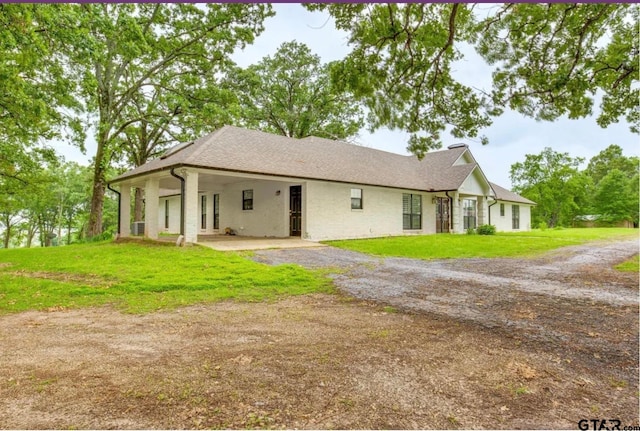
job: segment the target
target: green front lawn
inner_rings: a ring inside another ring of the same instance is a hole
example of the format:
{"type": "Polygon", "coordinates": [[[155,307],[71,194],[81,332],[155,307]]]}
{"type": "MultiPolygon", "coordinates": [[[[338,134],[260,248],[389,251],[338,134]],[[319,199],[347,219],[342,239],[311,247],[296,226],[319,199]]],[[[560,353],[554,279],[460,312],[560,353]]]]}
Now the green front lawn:
{"type": "Polygon", "coordinates": [[[57,309],[112,304],[129,312],[137,313],[198,303],[234,299],[246,301],[258,301],[284,296],[331,291],[331,282],[319,272],[306,270],[296,265],[282,265],[274,267],[257,263],[232,253],[225,253],[202,247],[179,247],[152,243],[123,243],[103,242],[97,243],[48,248],[16,249],[0,250],[0,314],[35,309],[57,309]]]}
{"type": "Polygon", "coordinates": [[[626,261],[621,263],[615,267],[617,270],[625,272],[633,272],[637,273],[640,272],[640,255],[636,255],[630,259],[626,261]]]}
{"type": "Polygon", "coordinates": [[[357,251],[379,256],[389,256],[428,259],[467,258],[521,257],[534,256],[564,246],[581,244],[590,241],[617,238],[638,238],[638,231],[633,229],[613,228],[598,228],[586,229],[560,229],[534,230],[530,232],[514,233],[501,233],[494,235],[454,235],[446,234],[411,236],[389,237],[357,240],[331,241],[326,243],[332,246],[357,251]]]}

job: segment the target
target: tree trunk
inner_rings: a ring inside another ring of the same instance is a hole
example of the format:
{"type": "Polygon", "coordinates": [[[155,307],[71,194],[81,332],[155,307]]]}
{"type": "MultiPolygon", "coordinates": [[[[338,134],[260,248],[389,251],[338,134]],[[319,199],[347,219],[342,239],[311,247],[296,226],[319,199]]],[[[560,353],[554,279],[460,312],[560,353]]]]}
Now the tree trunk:
{"type": "Polygon", "coordinates": [[[9,248],[10,235],[11,231],[11,227],[7,222],[5,233],[4,231],[4,236],[3,240],[4,248],[7,249],[9,248]]]}
{"type": "Polygon", "coordinates": [[[136,187],[135,190],[135,194],[134,217],[134,221],[142,221],[144,220],[143,207],[143,192],[141,188],[136,187]]]}
{"type": "Polygon", "coordinates": [[[99,135],[98,140],[98,146],[94,163],[93,187],[91,200],[89,220],[88,224],[87,237],[90,238],[102,234],[102,223],[104,198],[106,186],[105,173],[105,156],[104,151],[105,141],[105,137],[99,135]]]}
{"type": "Polygon", "coordinates": [[[36,231],[36,226],[33,224],[29,224],[27,230],[27,240],[26,247],[29,248],[32,246],[33,239],[35,235],[36,231]]]}

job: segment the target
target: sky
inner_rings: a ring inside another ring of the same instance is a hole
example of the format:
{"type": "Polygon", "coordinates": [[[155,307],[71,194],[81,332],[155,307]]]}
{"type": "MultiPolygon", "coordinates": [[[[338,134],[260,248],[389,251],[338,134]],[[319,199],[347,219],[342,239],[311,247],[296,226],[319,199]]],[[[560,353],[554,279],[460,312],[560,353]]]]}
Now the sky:
{"type": "MultiPolygon", "coordinates": [[[[553,122],[539,122],[508,110],[503,115],[495,119],[491,126],[482,130],[481,134],[488,137],[490,143],[484,146],[477,140],[459,139],[447,134],[441,135],[445,146],[461,142],[468,144],[472,154],[489,180],[507,188],[512,187],[509,175],[510,166],[514,163],[524,161],[527,154],[539,154],[546,147],[551,147],[554,151],[567,152],[571,157],[585,157],[585,166],[589,159],[613,143],[619,145],[627,156],[640,156],[640,137],[630,132],[628,124],[621,122],[604,129],[597,125],[594,117],[577,120],[562,118],[553,122]]],[[[330,16],[323,12],[309,12],[299,4],[273,4],[276,15],[265,21],[265,31],[243,50],[237,52],[231,57],[238,65],[244,67],[258,62],[265,56],[274,54],[282,43],[294,40],[305,44],[325,62],[342,59],[349,51],[347,33],[336,29],[330,16]]],[[[363,129],[355,141],[360,145],[400,154],[409,154],[406,149],[409,134],[399,131],[381,129],[372,134],[363,129]]],[[[491,70],[475,52],[469,52],[463,61],[456,63],[454,74],[462,83],[489,90],[491,81],[491,70]]],[[[77,149],[60,144],[58,151],[68,159],[86,164],[95,151],[95,142],[88,142],[86,156],[79,153],[77,149]]]]}

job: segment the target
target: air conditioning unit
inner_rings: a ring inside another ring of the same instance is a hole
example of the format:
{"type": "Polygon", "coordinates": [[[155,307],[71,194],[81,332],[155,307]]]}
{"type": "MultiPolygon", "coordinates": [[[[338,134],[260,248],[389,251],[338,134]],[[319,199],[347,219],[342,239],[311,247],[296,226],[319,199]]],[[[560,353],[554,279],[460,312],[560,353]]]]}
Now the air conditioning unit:
{"type": "Polygon", "coordinates": [[[144,235],[145,226],[145,222],[143,221],[136,221],[131,224],[131,231],[132,235],[144,235]]]}

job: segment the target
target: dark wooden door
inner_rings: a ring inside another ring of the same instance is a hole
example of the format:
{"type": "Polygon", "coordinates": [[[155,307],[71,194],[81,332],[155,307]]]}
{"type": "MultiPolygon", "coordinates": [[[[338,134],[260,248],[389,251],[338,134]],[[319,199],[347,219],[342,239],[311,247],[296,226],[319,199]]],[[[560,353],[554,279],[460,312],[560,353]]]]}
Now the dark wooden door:
{"type": "Polygon", "coordinates": [[[437,197],[436,200],[436,233],[449,233],[449,198],[437,197]]]}
{"type": "Polygon", "coordinates": [[[301,186],[290,186],[290,208],[289,212],[290,216],[289,223],[290,221],[290,236],[301,236],[302,222],[302,193],[301,186]]]}
{"type": "Polygon", "coordinates": [[[213,229],[219,229],[219,215],[220,211],[219,204],[219,194],[214,194],[213,197],[213,229]]]}

